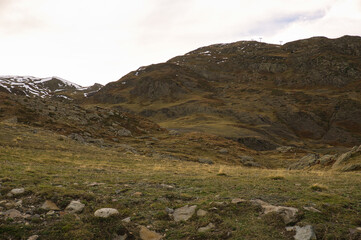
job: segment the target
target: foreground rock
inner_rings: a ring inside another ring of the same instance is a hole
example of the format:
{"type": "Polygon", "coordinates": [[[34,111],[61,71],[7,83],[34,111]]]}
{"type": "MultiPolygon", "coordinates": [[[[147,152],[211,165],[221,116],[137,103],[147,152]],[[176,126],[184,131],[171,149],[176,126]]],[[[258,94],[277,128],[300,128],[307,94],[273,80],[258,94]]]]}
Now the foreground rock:
{"type": "Polygon", "coordinates": [[[140,237],[143,240],[159,240],[163,238],[163,236],[153,231],[151,231],[145,227],[143,226],[140,227],[140,233],[139,231],[140,237]]]}
{"type": "Polygon", "coordinates": [[[60,210],[55,203],[49,200],[46,200],[41,207],[41,209],[48,210],[60,211],[60,210]]]}
{"type": "Polygon", "coordinates": [[[74,200],[65,208],[65,212],[66,211],[70,213],[78,213],[82,212],[83,208],[84,210],[85,204],[83,204],[79,201],[76,201],[74,200]]]}
{"type": "Polygon", "coordinates": [[[173,214],[172,214],[174,221],[178,222],[181,221],[186,221],[192,217],[195,212],[195,211],[197,207],[196,205],[190,206],[186,205],[186,206],[176,209],[175,210],[173,214]]]}
{"type": "Polygon", "coordinates": [[[256,200],[251,200],[251,203],[258,205],[260,205],[263,209],[263,214],[274,213],[278,214],[283,220],[286,225],[292,223],[297,222],[298,218],[298,210],[297,208],[281,206],[275,206],[258,199],[256,200]]]}
{"type": "Polygon", "coordinates": [[[107,218],[113,215],[115,215],[119,214],[118,210],[117,210],[113,208],[102,208],[97,210],[96,210],[94,214],[95,217],[107,218]]]}
{"type": "Polygon", "coordinates": [[[22,218],[23,217],[21,213],[17,210],[15,209],[11,209],[9,210],[4,213],[5,219],[11,218],[12,219],[22,218]]]}
{"type": "Polygon", "coordinates": [[[313,228],[311,225],[306,225],[308,226],[301,227],[297,226],[293,227],[287,227],[286,230],[289,231],[295,231],[296,233],[296,235],[294,237],[295,240],[316,240],[317,238],[313,228]]]}
{"type": "Polygon", "coordinates": [[[332,167],[333,169],[337,168],[341,165],[342,165],[348,161],[351,157],[357,153],[361,152],[361,144],[360,146],[356,147],[358,146],[353,147],[351,150],[340,155],[336,160],[332,167]]]}
{"type": "Polygon", "coordinates": [[[207,226],[199,228],[198,231],[199,232],[201,233],[206,232],[210,230],[216,226],[212,223],[209,223],[207,226]]]}

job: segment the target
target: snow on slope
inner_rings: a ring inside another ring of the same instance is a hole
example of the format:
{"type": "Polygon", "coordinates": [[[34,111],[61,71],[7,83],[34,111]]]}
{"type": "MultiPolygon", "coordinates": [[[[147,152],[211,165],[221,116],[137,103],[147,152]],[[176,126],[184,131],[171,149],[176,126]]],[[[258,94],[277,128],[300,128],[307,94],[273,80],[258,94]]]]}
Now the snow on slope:
{"type": "Polygon", "coordinates": [[[43,98],[48,96],[52,96],[56,92],[62,91],[68,89],[80,90],[85,89],[81,86],[61,78],[57,77],[42,78],[38,78],[30,76],[0,76],[0,87],[4,88],[9,92],[15,94],[19,94],[29,96],[35,95],[43,98]]]}

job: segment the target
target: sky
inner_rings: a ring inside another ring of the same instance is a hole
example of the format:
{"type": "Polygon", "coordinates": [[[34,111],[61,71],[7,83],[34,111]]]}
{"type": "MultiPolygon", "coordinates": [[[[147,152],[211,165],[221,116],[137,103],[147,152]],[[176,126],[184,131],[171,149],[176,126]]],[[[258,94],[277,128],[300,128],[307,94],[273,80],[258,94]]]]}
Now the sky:
{"type": "Polygon", "coordinates": [[[329,38],[337,38],[347,34],[361,36],[361,0],[187,0],[0,0],[0,75],[22,75],[40,77],[58,76],[83,86],[87,86],[97,83],[105,84],[119,79],[126,74],[143,66],[166,61],[171,58],[188,52],[200,47],[217,43],[227,43],[244,40],[254,40],[277,44],[317,36],[325,36],[329,38]]]}

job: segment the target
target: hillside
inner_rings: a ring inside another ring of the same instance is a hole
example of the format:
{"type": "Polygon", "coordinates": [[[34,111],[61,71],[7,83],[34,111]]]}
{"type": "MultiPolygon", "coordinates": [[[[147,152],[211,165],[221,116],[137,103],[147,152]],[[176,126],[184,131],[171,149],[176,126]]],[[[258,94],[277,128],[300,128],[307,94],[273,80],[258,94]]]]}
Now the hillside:
{"type": "Polygon", "coordinates": [[[361,143],[361,37],[345,36],[337,39],[318,37],[288,43],[281,46],[251,41],[244,41],[227,44],[218,44],[200,48],[184,55],[173,58],[167,62],[143,67],[126,75],[116,82],[109,83],[87,100],[87,104],[101,104],[115,106],[148,117],[165,128],[183,131],[199,131],[218,135],[236,140],[250,148],[257,150],[271,150],[284,145],[309,148],[325,147],[329,145],[350,147],[361,143]]]}

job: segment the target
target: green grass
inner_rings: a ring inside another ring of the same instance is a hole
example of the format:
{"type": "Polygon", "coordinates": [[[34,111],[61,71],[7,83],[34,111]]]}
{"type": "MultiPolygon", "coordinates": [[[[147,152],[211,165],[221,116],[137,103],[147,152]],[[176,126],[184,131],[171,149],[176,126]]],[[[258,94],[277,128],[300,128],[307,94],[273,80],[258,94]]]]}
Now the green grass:
{"type": "Polygon", "coordinates": [[[233,198],[260,199],[275,205],[298,207],[301,213],[300,225],[313,224],[319,239],[343,239],[349,235],[349,229],[360,226],[361,173],[316,172],[252,169],[236,166],[215,164],[207,165],[191,162],[156,159],[141,155],[126,154],[113,148],[100,148],[89,145],[81,145],[69,140],[60,141],[55,134],[43,131],[34,134],[25,127],[9,128],[3,128],[0,140],[0,177],[1,181],[0,200],[13,201],[5,195],[13,188],[24,187],[27,191],[21,196],[24,206],[35,206],[34,214],[45,214],[38,208],[46,199],[51,200],[63,210],[70,201],[80,199],[86,206],[83,212],[77,215],[61,213],[59,217],[47,216],[40,220],[28,221],[29,225],[0,218],[0,235],[5,239],[24,239],[36,233],[43,239],[111,239],[114,234],[132,234],[135,238],[139,237],[139,225],[152,226],[152,230],[165,235],[166,239],[293,239],[292,233],[285,231],[285,225],[276,215],[261,216],[261,208],[246,202],[235,205],[229,203],[233,198]],[[209,212],[205,217],[194,216],[186,222],[175,223],[165,211],[165,207],[177,208],[186,205],[195,205],[209,212]],[[109,219],[98,219],[93,216],[94,211],[102,207],[112,207],[118,209],[120,214],[109,219]],[[216,227],[210,232],[198,233],[197,228],[205,226],[211,221],[216,227]],[[305,211],[303,206],[313,206],[323,212],[317,213],[305,211]],[[131,216],[131,223],[124,223],[120,220],[131,216]],[[175,188],[164,188],[161,184],[173,185],[175,188]],[[103,183],[97,186],[89,186],[91,182],[103,183]],[[225,205],[215,205],[215,202],[225,202],[225,205]],[[137,192],[141,192],[143,196],[133,196],[137,192]],[[322,187],[321,191],[314,186],[322,187]]]}

